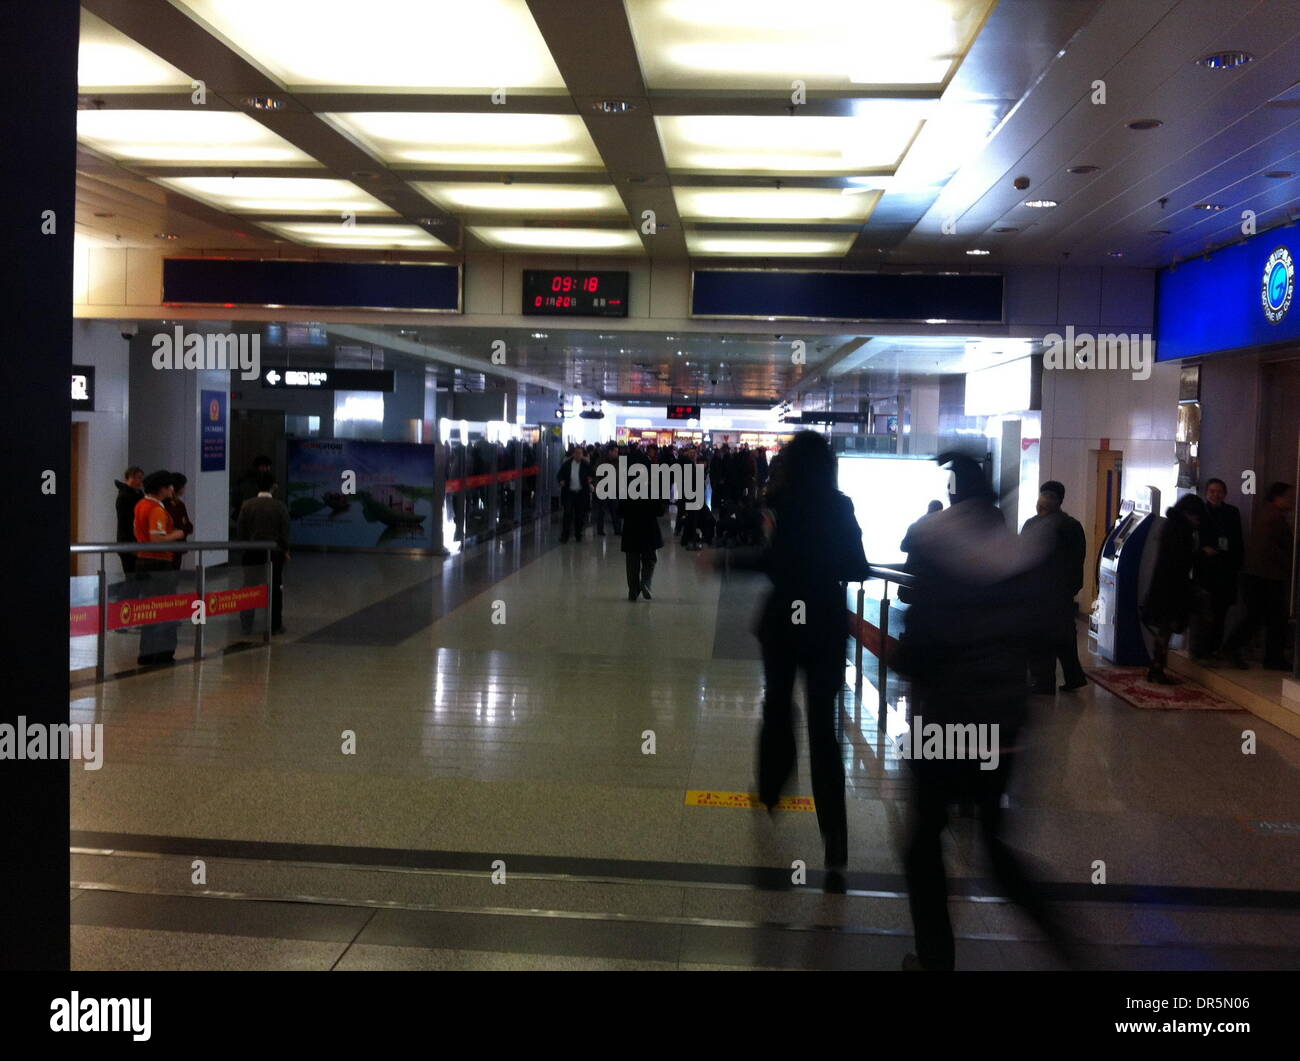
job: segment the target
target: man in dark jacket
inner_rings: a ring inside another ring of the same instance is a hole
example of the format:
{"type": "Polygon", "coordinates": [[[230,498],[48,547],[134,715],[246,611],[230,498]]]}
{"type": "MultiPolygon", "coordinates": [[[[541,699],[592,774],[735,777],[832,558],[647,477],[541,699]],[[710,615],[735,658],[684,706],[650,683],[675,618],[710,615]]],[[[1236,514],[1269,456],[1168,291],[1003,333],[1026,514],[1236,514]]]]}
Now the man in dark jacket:
{"type": "Polygon", "coordinates": [[[948,908],[941,839],[950,804],[973,802],[978,808],[982,840],[1001,893],[1021,906],[1064,952],[1063,933],[1024,867],[1002,837],[1002,797],[1018,754],[1018,738],[1027,714],[1025,675],[1029,640],[1051,606],[1037,574],[1054,550],[1049,528],[1035,526],[1017,538],[1006,525],[978,462],[961,455],[943,455],[937,460],[952,471],[951,506],[912,525],[908,569],[916,578],[895,668],[912,679],[913,702],[908,760],[914,779],[910,831],[904,858],[917,952],[905,959],[904,969],[951,970],[954,966],[954,943],[948,908]],[[993,765],[962,754],[926,754],[916,728],[919,720],[926,726],[986,728],[998,753],[993,765]]]}
{"type": "Polygon", "coordinates": [[[1276,481],[1265,492],[1265,504],[1257,514],[1252,527],[1250,548],[1242,579],[1245,613],[1224,644],[1223,653],[1238,669],[1248,669],[1242,653],[1262,625],[1265,629],[1264,666],[1271,669],[1289,669],[1283,654],[1288,611],[1287,598],[1291,577],[1293,532],[1286,515],[1295,507],[1295,492],[1291,484],[1276,481]]]}
{"type": "Polygon", "coordinates": [[[581,446],[574,445],[568,458],[562,463],[557,478],[560,485],[560,496],[562,508],[562,524],[561,543],[567,542],[572,532],[576,541],[581,542],[583,531],[591,500],[591,490],[594,474],[581,446]]]}
{"type": "Polygon", "coordinates": [[[1062,509],[1066,489],[1059,481],[1048,481],[1042,485],[1036,508],[1037,514],[1026,521],[1021,534],[1046,531],[1052,543],[1052,551],[1042,569],[1045,590],[1050,594],[1051,608],[1048,627],[1044,630],[1040,642],[1031,648],[1030,663],[1031,693],[1051,695],[1056,691],[1056,665],[1059,658],[1063,673],[1062,691],[1076,690],[1086,685],[1087,680],[1078,658],[1074,598],[1083,586],[1083,572],[1086,553],[1086,538],[1081,524],[1062,509]]]}
{"type": "Polygon", "coordinates": [[[1194,580],[1208,597],[1209,607],[1205,622],[1199,623],[1192,630],[1193,637],[1192,650],[1196,659],[1208,659],[1219,650],[1224,638],[1226,614],[1236,602],[1238,578],[1245,556],[1240,512],[1235,506],[1226,503],[1227,487],[1222,479],[1212,478],[1207,481],[1204,493],[1206,508],[1198,534],[1199,546],[1194,567],[1194,580]]]}
{"type": "MultiPolygon", "coordinates": [[[[145,474],[142,468],[134,465],[124,471],[123,481],[114,480],[118,491],[115,504],[117,526],[116,541],[120,543],[135,542],[134,516],[136,505],[144,498],[143,483],[145,474]]],[[[119,554],[124,574],[128,576],[132,575],[136,568],[136,554],[124,552],[119,554]]]]}
{"type": "MultiPolygon", "coordinates": [[[[651,583],[657,560],[657,550],[663,547],[663,538],[658,519],[667,512],[667,499],[621,499],[618,503],[623,525],[620,549],[624,552],[629,601],[636,601],[640,595],[651,601],[651,583]]],[[[636,454],[629,458],[629,465],[640,464],[649,470],[650,462],[644,455],[636,454]]]]}
{"type": "MultiPolygon", "coordinates": [[[[272,552],[271,617],[272,633],[279,634],[285,632],[282,623],[283,573],[285,563],[289,558],[290,519],[287,507],[273,496],[275,485],[273,476],[267,471],[259,476],[256,495],[242,504],[237,519],[236,539],[242,541],[275,541],[277,546],[272,552]]],[[[261,569],[267,559],[265,551],[245,549],[241,561],[245,568],[245,585],[254,585],[261,581],[261,569]]],[[[244,633],[251,633],[253,628],[254,610],[240,612],[241,626],[244,633]]]]}

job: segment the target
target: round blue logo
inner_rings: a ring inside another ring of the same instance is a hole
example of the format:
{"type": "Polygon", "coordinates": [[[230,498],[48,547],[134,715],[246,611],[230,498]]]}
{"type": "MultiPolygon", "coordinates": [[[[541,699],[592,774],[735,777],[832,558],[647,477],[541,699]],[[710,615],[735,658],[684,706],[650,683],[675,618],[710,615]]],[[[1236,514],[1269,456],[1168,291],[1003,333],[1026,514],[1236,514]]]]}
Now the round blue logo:
{"type": "Polygon", "coordinates": [[[1270,255],[1265,264],[1261,293],[1263,311],[1270,323],[1277,324],[1285,318],[1290,307],[1294,291],[1295,281],[1295,268],[1293,258],[1286,247],[1278,247],[1270,255]]]}

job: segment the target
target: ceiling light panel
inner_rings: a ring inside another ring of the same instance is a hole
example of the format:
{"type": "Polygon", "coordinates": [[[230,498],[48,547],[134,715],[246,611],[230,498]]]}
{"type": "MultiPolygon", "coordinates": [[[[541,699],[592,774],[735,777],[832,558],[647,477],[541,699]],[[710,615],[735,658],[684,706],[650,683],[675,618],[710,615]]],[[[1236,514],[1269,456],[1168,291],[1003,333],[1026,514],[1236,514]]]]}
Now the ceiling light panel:
{"type": "Polygon", "coordinates": [[[267,223],[262,226],[296,242],[318,246],[363,249],[414,249],[438,251],[451,250],[448,246],[419,227],[410,225],[366,225],[346,226],[342,224],[289,222],[285,223],[267,223]]]}
{"type": "Polygon", "coordinates": [[[240,214],[318,214],[347,212],[370,215],[392,215],[394,210],[348,181],[320,178],[242,177],[214,177],[155,178],[157,183],[221,209],[240,214]]]}
{"type": "Polygon", "coordinates": [[[595,252],[639,253],[643,248],[637,233],[629,230],[531,227],[471,226],[470,230],[474,235],[493,246],[504,249],[580,251],[595,252]]]}
{"type": "Polygon", "coordinates": [[[852,233],[811,234],[807,233],[772,233],[758,234],[742,232],[686,232],[687,251],[694,256],[799,257],[841,257],[848,251],[855,237],[852,233]]]}
{"type": "Polygon", "coordinates": [[[626,216],[626,209],[612,185],[590,184],[511,184],[479,182],[411,182],[413,186],[433,202],[453,213],[487,215],[534,215],[561,214],[568,216],[626,216]]]}
{"type": "Polygon", "coordinates": [[[519,170],[600,169],[602,162],[582,120],[574,115],[461,113],[358,112],[321,114],[322,118],[355,139],[388,165],[433,166],[448,168],[506,168],[519,170]]]}
{"type": "Polygon", "coordinates": [[[655,118],[669,168],[685,172],[790,173],[857,175],[866,169],[895,167],[917,133],[926,112],[923,106],[903,101],[874,101],[858,105],[858,114],[852,117],[800,116],[732,116],[710,115],[668,116],[655,118]]]}
{"type": "Polygon", "coordinates": [[[778,190],[743,188],[678,186],[674,190],[678,213],[686,221],[769,221],[792,222],[817,221],[866,221],[882,194],[877,190],[864,189],[862,194],[845,196],[842,189],[783,188],[778,190]]]}
{"type": "Polygon", "coordinates": [[[78,82],[81,89],[127,89],[190,88],[191,78],[83,8],[81,12],[78,64],[78,82]]]}
{"type": "Polygon", "coordinates": [[[351,0],[176,0],[177,4],[290,89],[428,91],[519,89],[564,89],[563,81],[524,0],[367,0],[362,6],[351,0]]]}
{"type": "Polygon", "coordinates": [[[625,0],[646,82],[650,89],[790,89],[792,80],[801,79],[809,89],[844,89],[859,85],[942,86],[968,49],[993,4],[993,0],[775,0],[625,0]]]}
{"type": "Polygon", "coordinates": [[[80,142],[114,159],[158,163],[185,163],[220,165],[237,162],[244,163],[317,165],[311,158],[247,115],[235,112],[208,111],[192,108],[184,110],[120,110],[78,111],[77,116],[77,137],[80,142]]]}

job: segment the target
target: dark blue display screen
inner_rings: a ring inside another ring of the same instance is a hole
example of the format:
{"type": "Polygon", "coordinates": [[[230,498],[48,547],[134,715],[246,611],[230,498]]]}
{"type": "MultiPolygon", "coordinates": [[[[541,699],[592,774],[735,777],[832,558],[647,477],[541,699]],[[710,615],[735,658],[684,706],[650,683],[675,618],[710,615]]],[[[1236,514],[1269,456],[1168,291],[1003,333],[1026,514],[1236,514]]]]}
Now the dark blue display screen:
{"type": "Polygon", "coordinates": [[[937,320],[978,323],[1003,323],[1003,277],[999,275],[871,274],[845,272],[788,272],[757,270],[697,270],[693,272],[692,315],[708,317],[904,321],[937,320]]]}
{"type": "Polygon", "coordinates": [[[163,260],[163,303],[170,304],[281,306],[291,307],[354,308],[460,311],[460,265],[404,263],[367,263],[306,261],[172,258],[163,260]]]}

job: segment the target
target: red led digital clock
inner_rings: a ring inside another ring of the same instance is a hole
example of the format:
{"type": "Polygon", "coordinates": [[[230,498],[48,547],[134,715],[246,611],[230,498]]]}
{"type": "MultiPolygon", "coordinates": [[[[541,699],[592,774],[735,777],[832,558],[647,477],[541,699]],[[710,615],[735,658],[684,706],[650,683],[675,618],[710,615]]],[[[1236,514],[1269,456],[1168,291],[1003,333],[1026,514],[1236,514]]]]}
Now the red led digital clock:
{"type": "Polygon", "coordinates": [[[628,317],[628,272],[606,271],[595,272],[570,271],[525,270],[523,276],[523,315],[628,317]]]}

